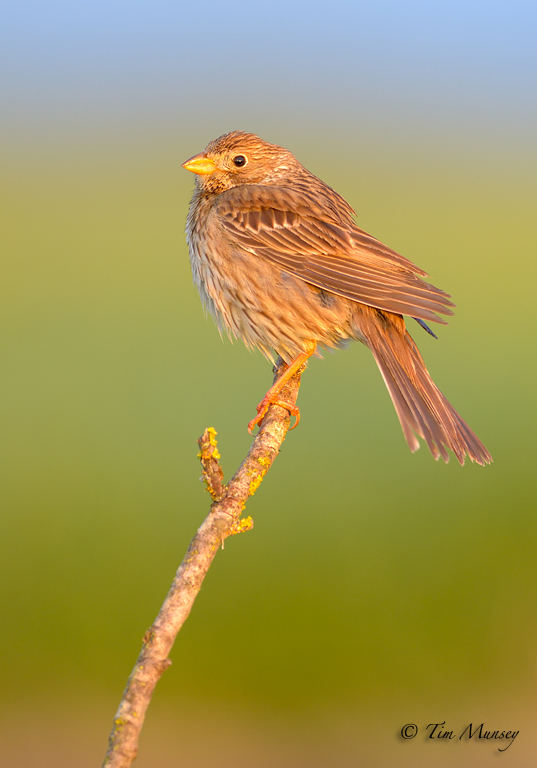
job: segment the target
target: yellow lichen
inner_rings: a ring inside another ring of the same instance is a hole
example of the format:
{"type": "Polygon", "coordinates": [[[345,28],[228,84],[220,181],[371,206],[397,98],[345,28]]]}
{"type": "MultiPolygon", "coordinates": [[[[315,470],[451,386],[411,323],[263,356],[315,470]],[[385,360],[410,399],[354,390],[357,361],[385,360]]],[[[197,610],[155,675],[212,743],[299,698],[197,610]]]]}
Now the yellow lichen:
{"type": "Polygon", "coordinates": [[[257,490],[262,481],[267,470],[263,470],[254,480],[251,481],[249,489],[249,495],[252,496],[257,490]]]}
{"type": "Polygon", "coordinates": [[[217,433],[215,429],[211,427],[206,429],[209,439],[209,443],[213,448],[211,456],[217,460],[221,457],[217,448],[217,442],[216,437],[217,433]]]}
{"type": "Polygon", "coordinates": [[[235,521],[232,527],[229,535],[235,535],[252,529],[254,525],[253,520],[249,515],[248,517],[235,521]]]}

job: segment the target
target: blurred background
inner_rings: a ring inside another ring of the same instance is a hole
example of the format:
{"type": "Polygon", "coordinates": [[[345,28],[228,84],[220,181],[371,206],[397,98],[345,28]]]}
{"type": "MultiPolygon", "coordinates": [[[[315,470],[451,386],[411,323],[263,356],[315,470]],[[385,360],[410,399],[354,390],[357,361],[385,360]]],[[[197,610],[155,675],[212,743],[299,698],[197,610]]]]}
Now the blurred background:
{"type": "Polygon", "coordinates": [[[158,685],[144,728],[136,766],[407,766],[496,765],[498,743],[426,740],[426,725],[442,722],[457,735],[469,724],[521,732],[501,760],[512,766],[528,765],[535,751],[536,615],[535,393],[536,169],[536,6],[528,2],[274,2],[270,4],[104,0],[41,3],[22,0],[3,4],[0,44],[2,108],[0,116],[2,412],[0,601],[2,617],[0,738],[5,765],[77,768],[99,765],[126,680],[191,538],[208,511],[209,499],[200,482],[196,440],[206,426],[215,426],[228,478],[251,444],[245,427],[272,378],[270,364],[238,343],[222,342],[212,320],[205,318],[189,270],[184,224],[194,179],[180,164],[229,129],[244,129],[290,149],[306,166],[345,196],[358,211],[360,226],[429,271],[433,283],[453,294],[458,311],[436,340],[410,324],[433,378],[487,446],[496,461],[491,467],[435,463],[425,448],[411,456],[372,356],[358,344],[310,363],[300,392],[301,426],[286,439],[281,455],[248,507],[256,529],[226,542],[172,651],[173,665],[158,685]],[[398,736],[407,722],[421,729],[412,742],[398,736]]]}

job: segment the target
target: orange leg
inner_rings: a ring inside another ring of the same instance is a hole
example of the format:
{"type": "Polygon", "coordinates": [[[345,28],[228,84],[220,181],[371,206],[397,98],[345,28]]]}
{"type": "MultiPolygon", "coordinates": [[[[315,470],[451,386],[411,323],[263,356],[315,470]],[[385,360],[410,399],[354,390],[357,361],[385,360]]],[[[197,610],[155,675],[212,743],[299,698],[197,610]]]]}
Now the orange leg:
{"type": "Polygon", "coordinates": [[[315,351],[317,346],[316,342],[307,342],[307,347],[306,351],[301,353],[292,361],[288,367],[267,392],[265,396],[257,407],[257,416],[248,423],[248,430],[251,435],[255,426],[260,424],[271,405],[277,405],[288,410],[292,416],[296,419],[295,423],[291,429],[294,429],[298,424],[300,420],[300,412],[298,407],[280,400],[279,395],[284,386],[309,358],[315,351]]]}

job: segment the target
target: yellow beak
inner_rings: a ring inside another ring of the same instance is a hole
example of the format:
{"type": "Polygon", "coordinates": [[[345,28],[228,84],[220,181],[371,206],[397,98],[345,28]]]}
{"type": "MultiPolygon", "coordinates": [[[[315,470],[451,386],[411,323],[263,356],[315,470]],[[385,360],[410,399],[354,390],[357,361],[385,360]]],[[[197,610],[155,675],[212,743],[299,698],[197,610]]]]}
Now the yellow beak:
{"type": "Polygon", "coordinates": [[[209,175],[216,171],[217,167],[214,162],[207,157],[202,153],[194,156],[183,163],[182,167],[189,171],[199,175],[209,175]]]}

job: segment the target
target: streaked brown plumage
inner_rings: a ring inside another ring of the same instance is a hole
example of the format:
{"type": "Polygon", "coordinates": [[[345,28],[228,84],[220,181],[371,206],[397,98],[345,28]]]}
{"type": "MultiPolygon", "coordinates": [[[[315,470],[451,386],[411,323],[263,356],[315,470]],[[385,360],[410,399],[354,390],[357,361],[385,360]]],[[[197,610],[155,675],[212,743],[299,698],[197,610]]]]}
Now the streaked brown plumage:
{"type": "MultiPolygon", "coordinates": [[[[433,456],[448,461],[450,448],[462,465],[466,456],[481,465],[491,461],[490,454],[433,383],[422,359],[404,324],[403,314],[424,322],[446,323],[439,315],[451,315],[453,305],[447,294],[423,280],[427,273],[355,226],[353,209],[341,196],[302,166],[288,150],[237,130],[214,140],[203,152],[182,164],[196,175],[196,189],[190,207],[186,230],[194,279],[203,300],[221,328],[272,358],[272,349],[291,364],[299,355],[302,363],[317,347],[338,347],[349,339],[358,339],[372,351],[392,399],[406,439],[412,452],[420,446],[416,435],[424,438],[433,456]]],[[[259,423],[270,402],[277,402],[277,389],[259,405],[259,416],[250,423],[259,423]]]]}

